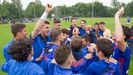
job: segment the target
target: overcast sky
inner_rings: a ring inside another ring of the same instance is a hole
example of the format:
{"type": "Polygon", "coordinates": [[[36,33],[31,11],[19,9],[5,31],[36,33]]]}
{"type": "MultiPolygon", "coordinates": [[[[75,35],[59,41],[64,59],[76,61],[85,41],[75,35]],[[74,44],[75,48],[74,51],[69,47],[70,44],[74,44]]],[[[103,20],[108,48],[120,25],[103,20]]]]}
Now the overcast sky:
{"type": "MultiPolygon", "coordinates": [[[[39,0],[41,1],[43,5],[46,5],[48,3],[53,5],[54,6],[63,5],[70,6],[75,4],[79,2],[88,3],[90,3],[96,0],[39,0]]],[[[36,1],[34,0],[21,0],[23,7],[23,9],[25,9],[29,3],[29,2],[36,1]]],[[[98,1],[104,4],[104,5],[111,6],[111,4],[112,0],[97,0],[98,1]]],[[[132,0],[119,0],[117,1],[127,3],[131,1],[132,0]]],[[[10,2],[12,1],[10,0],[6,0],[10,2]]],[[[3,0],[0,0],[1,3],[3,0]]]]}

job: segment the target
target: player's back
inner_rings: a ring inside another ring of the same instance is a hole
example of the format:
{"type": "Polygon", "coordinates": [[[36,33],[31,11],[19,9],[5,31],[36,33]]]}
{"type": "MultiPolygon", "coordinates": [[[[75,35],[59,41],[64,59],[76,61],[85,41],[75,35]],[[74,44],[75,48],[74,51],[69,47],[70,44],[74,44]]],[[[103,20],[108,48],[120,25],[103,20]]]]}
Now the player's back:
{"type": "Polygon", "coordinates": [[[21,62],[14,60],[11,59],[11,60],[2,65],[2,71],[6,72],[10,75],[45,75],[45,74],[41,68],[36,64],[31,62],[32,61],[25,61],[21,62]]]}

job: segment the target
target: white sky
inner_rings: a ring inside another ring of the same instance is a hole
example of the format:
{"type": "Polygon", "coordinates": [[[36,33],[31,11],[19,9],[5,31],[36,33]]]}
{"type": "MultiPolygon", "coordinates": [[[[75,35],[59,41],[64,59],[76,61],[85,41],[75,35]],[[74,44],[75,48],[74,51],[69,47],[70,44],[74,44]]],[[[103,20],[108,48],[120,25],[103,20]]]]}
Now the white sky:
{"type": "MultiPolygon", "coordinates": [[[[52,4],[54,6],[63,5],[70,6],[75,4],[79,2],[88,3],[90,3],[96,0],[41,0],[40,0],[44,6],[49,3],[50,4],[52,4]]],[[[23,9],[25,9],[29,3],[29,2],[36,1],[34,0],[21,0],[23,7],[23,9]]],[[[104,5],[111,6],[111,4],[112,0],[97,0],[98,1],[104,4],[104,5]]],[[[128,3],[129,2],[133,0],[117,0],[120,2],[128,3]]],[[[12,1],[10,0],[6,0],[10,2],[12,1]]],[[[0,0],[1,3],[3,0],[0,0]]]]}

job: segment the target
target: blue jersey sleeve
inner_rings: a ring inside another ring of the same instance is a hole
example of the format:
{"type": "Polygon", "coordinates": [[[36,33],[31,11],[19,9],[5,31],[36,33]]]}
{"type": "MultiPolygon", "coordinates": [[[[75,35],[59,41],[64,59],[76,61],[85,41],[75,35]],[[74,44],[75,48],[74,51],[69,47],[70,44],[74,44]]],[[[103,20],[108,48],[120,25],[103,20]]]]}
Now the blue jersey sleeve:
{"type": "Polygon", "coordinates": [[[49,59],[42,59],[39,64],[40,66],[46,74],[48,73],[48,69],[51,63],[51,60],[49,59]]]}
{"type": "Polygon", "coordinates": [[[119,60],[121,58],[128,60],[129,63],[131,56],[131,50],[127,45],[126,48],[124,52],[123,52],[118,48],[115,49],[113,53],[113,57],[117,60],[119,60]]]}
{"type": "Polygon", "coordinates": [[[74,73],[83,73],[85,70],[87,66],[87,59],[85,58],[84,58],[80,59],[80,60],[76,62],[71,65],[71,68],[74,73]]]}
{"type": "Polygon", "coordinates": [[[109,64],[109,68],[112,69],[103,75],[113,75],[111,74],[116,75],[120,75],[120,63],[118,61],[117,64],[115,64],[111,62],[109,64]]]}
{"type": "Polygon", "coordinates": [[[32,61],[33,63],[37,63],[36,58],[33,57],[32,61]]]}
{"type": "Polygon", "coordinates": [[[1,67],[1,69],[3,72],[7,72],[8,74],[10,66],[15,62],[15,61],[11,59],[12,60],[8,60],[10,61],[4,63],[1,67]]]}
{"type": "Polygon", "coordinates": [[[127,58],[130,58],[131,54],[131,50],[127,45],[126,48],[122,55],[123,55],[127,58]]]}
{"type": "Polygon", "coordinates": [[[87,68],[84,74],[85,75],[95,75],[93,69],[93,64],[90,64],[87,68]]]}
{"type": "Polygon", "coordinates": [[[45,73],[40,66],[39,66],[35,64],[34,66],[35,67],[31,69],[33,70],[31,70],[29,75],[45,75],[45,73]]]}
{"type": "Polygon", "coordinates": [[[81,49],[82,51],[82,56],[84,57],[88,52],[88,48],[86,47],[81,49]]]}
{"type": "Polygon", "coordinates": [[[6,60],[7,61],[8,61],[12,58],[10,54],[9,56],[9,47],[7,46],[6,45],[3,49],[3,53],[6,60]]]}
{"type": "Polygon", "coordinates": [[[48,68],[49,70],[48,71],[48,75],[54,75],[54,68],[56,64],[52,63],[51,62],[48,68]]]}
{"type": "Polygon", "coordinates": [[[131,53],[131,49],[127,46],[125,50],[122,54],[123,55],[124,63],[121,65],[123,65],[122,70],[122,74],[128,75],[129,66],[130,66],[131,53]]]}
{"type": "Polygon", "coordinates": [[[116,65],[115,72],[114,71],[113,75],[120,75],[120,62],[118,61],[116,65]]]}
{"type": "Polygon", "coordinates": [[[122,74],[127,75],[128,70],[129,68],[131,55],[131,50],[127,45],[126,48],[124,52],[123,52],[118,48],[116,48],[113,54],[113,57],[120,62],[121,66],[120,64],[120,69],[122,70],[120,70],[122,74]]]}

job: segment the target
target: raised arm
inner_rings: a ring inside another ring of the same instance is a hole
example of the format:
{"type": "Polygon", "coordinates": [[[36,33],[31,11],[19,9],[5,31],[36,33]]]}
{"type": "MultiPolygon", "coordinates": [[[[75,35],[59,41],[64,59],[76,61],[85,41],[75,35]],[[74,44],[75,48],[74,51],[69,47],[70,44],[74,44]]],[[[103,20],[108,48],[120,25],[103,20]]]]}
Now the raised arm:
{"type": "Polygon", "coordinates": [[[34,29],[31,34],[32,39],[34,39],[38,34],[43,27],[44,26],[44,22],[46,19],[49,12],[50,11],[52,10],[52,5],[49,5],[49,3],[46,7],[45,11],[44,12],[40,18],[37,22],[35,27],[34,28],[34,29]]]}
{"type": "Polygon", "coordinates": [[[120,21],[120,17],[123,16],[124,12],[124,7],[122,7],[115,15],[115,29],[116,39],[118,46],[122,52],[124,52],[126,47],[125,43],[124,42],[124,36],[122,26],[120,21]]]}

